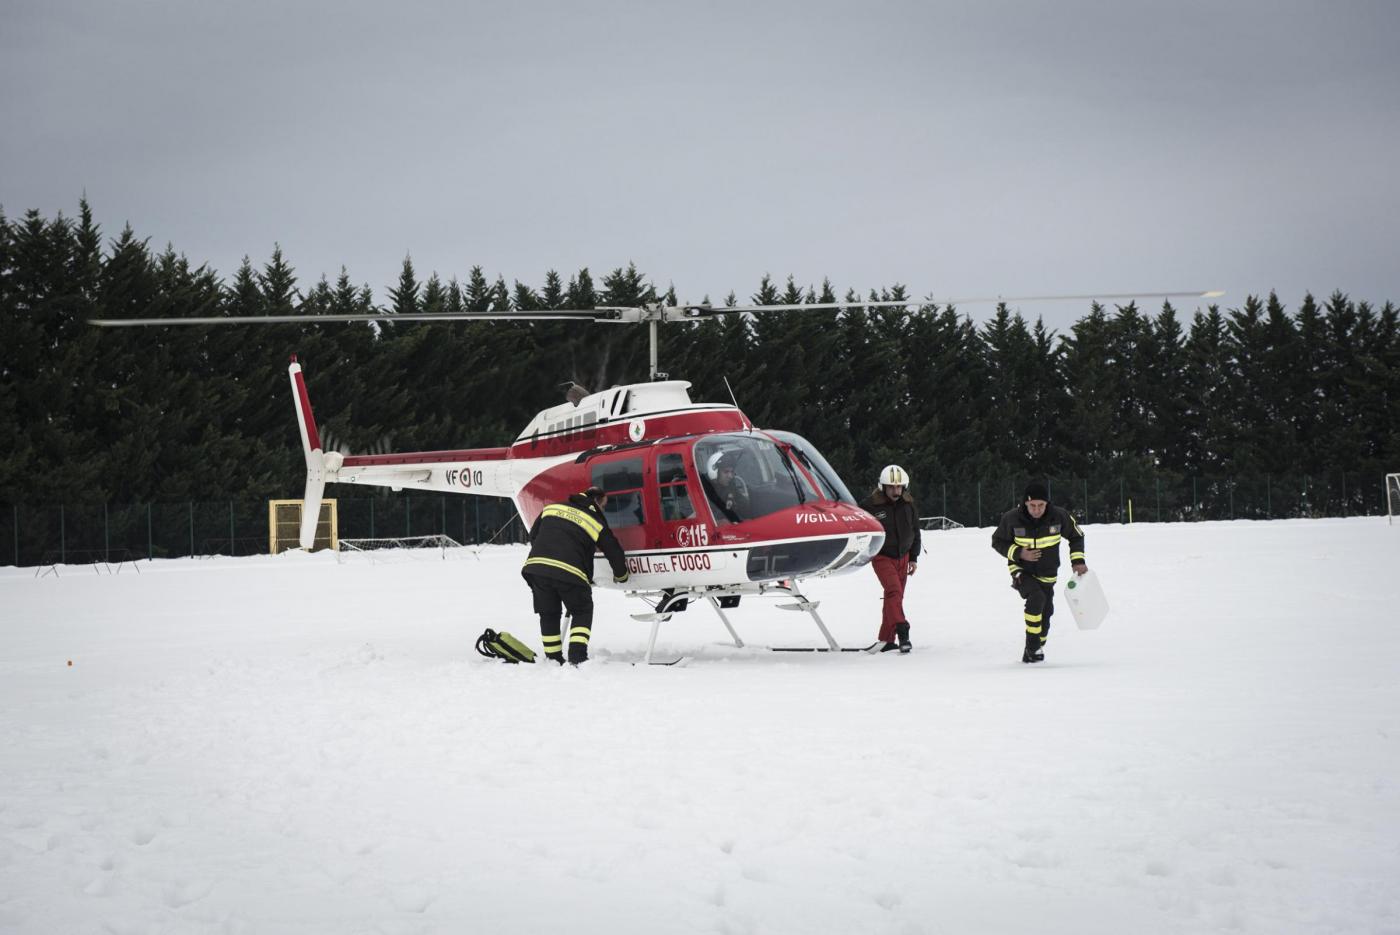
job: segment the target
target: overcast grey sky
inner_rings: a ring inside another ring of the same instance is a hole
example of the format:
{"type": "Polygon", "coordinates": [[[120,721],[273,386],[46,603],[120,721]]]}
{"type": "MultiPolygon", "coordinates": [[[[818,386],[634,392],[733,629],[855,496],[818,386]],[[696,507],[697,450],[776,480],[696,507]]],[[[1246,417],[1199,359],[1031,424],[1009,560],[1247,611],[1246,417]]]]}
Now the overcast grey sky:
{"type": "MultiPolygon", "coordinates": [[[[539,287],[547,270],[601,274],[629,262],[685,300],[751,295],[763,274],[863,291],[901,282],[922,296],[1220,288],[1227,306],[1272,288],[1293,308],[1306,290],[1400,301],[1395,225],[1400,206],[1395,164],[1400,150],[1400,2],[1366,2],[691,2],[337,3],[0,0],[0,204],[11,219],[29,209],[73,215],[84,191],[109,237],[129,222],[138,234],[230,276],[246,253],[259,267],[279,242],[304,288],[344,267],[382,301],[408,254],[420,274],[465,279],[471,266],[539,287]]],[[[1082,308],[1024,307],[1062,329],[1082,308]]]]}

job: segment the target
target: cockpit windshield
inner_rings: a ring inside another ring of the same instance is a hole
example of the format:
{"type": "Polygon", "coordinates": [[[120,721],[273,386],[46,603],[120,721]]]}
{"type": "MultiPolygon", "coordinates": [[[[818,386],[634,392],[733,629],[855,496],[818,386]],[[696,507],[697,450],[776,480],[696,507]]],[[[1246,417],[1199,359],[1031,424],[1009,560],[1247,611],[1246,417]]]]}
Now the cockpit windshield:
{"type": "Polygon", "coordinates": [[[701,475],[701,483],[717,523],[735,523],[760,517],[810,501],[828,498],[824,493],[819,493],[793,464],[784,450],[767,437],[751,434],[718,434],[705,436],[694,444],[695,463],[701,475]]]}
{"type": "Polygon", "coordinates": [[[771,431],[767,433],[791,446],[793,454],[806,470],[815,478],[822,489],[822,499],[837,500],[854,505],[858,505],[856,500],[844,484],[839,476],[814,445],[794,433],[782,431],[771,431]]]}

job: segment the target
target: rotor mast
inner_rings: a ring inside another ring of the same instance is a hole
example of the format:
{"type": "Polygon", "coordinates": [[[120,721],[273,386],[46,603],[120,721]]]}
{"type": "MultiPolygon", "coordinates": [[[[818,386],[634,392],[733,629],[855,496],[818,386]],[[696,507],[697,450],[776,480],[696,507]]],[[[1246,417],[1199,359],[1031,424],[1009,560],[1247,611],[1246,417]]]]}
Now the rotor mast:
{"type": "Polygon", "coordinates": [[[649,380],[654,381],[659,380],[658,367],[658,318],[652,318],[648,321],[649,331],[649,380]]]}

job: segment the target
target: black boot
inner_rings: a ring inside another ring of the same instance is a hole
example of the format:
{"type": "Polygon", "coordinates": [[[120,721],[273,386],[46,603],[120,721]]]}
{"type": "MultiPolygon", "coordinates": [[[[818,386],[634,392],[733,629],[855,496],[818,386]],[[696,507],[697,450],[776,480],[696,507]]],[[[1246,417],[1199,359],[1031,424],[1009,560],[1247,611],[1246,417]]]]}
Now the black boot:
{"type": "Polygon", "coordinates": [[[893,642],[886,642],[879,645],[878,652],[883,653],[897,650],[899,648],[897,644],[893,642]]]}
{"type": "Polygon", "coordinates": [[[896,628],[897,632],[898,649],[901,654],[906,654],[910,652],[912,647],[909,637],[910,626],[908,622],[902,622],[897,624],[896,628]]]}

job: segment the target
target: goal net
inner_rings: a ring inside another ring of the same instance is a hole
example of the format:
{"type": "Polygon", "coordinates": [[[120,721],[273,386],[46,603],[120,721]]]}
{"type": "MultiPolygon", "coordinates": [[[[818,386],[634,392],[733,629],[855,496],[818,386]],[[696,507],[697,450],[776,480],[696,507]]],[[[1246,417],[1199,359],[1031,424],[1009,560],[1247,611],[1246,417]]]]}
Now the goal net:
{"type": "Polygon", "coordinates": [[[1400,509],[1400,473],[1386,474],[1386,493],[1388,522],[1393,524],[1395,518],[1400,509]]]}
{"type": "MultiPolygon", "coordinates": [[[[422,554],[430,550],[443,559],[447,558],[450,550],[460,550],[465,547],[446,535],[437,535],[376,538],[340,539],[337,560],[342,563],[349,557],[359,553],[367,554],[372,564],[395,560],[410,553],[422,554]]],[[[479,560],[478,550],[468,550],[479,560]]]]}

